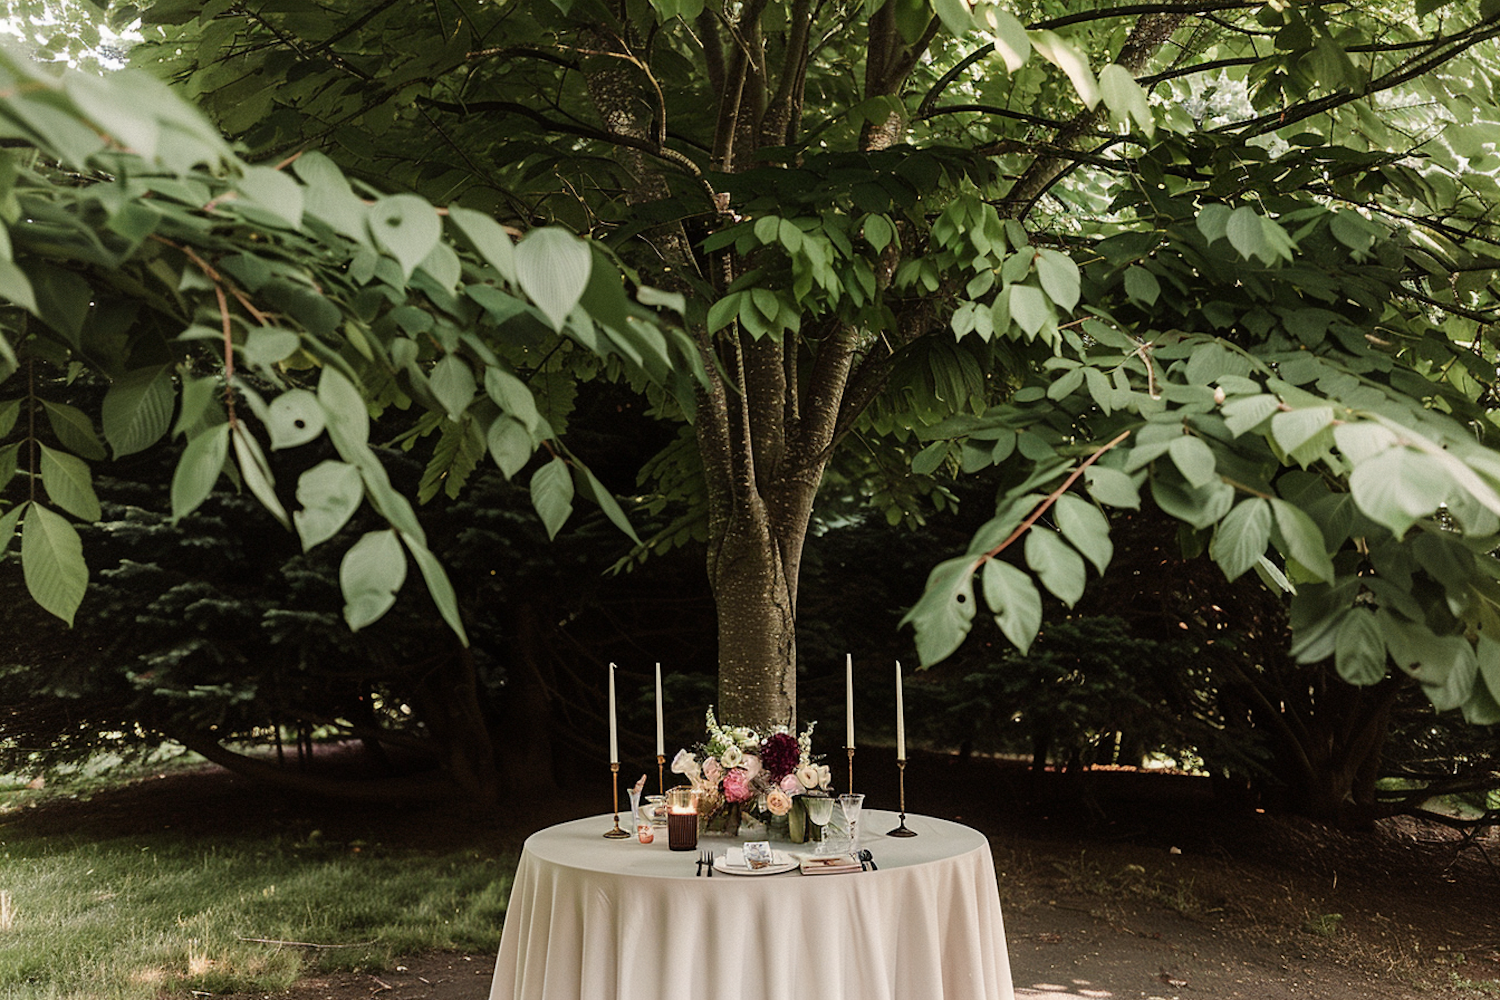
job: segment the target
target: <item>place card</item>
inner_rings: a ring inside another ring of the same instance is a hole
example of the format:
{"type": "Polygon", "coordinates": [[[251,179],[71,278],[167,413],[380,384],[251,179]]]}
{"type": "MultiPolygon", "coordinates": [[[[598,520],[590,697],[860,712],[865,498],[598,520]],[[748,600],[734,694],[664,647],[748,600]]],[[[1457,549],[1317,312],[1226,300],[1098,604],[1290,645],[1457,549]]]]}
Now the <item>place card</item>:
{"type": "Polygon", "coordinates": [[[752,869],[759,869],[769,867],[773,861],[773,857],[771,847],[768,841],[746,842],[743,846],[743,855],[746,866],[752,869]]]}

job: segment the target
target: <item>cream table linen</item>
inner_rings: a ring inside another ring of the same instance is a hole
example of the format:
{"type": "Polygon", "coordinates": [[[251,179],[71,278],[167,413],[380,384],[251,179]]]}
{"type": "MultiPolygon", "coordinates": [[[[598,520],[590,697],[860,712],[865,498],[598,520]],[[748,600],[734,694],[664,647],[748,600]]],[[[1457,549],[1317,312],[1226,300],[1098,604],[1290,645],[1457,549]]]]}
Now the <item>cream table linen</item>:
{"type": "MultiPolygon", "coordinates": [[[[930,817],[908,815],[906,824],[920,836],[903,840],[883,835],[898,823],[894,813],[864,810],[862,842],[880,865],[879,871],[846,874],[694,877],[696,852],[670,852],[662,829],[652,845],[602,838],[613,822],[608,815],[569,822],[540,831],[527,840],[520,860],[502,935],[490,1000],[870,1000],[1014,1000],[992,856],[984,836],[966,826],[930,817]]],[[[699,844],[721,854],[740,840],[703,838],[699,844]]]]}

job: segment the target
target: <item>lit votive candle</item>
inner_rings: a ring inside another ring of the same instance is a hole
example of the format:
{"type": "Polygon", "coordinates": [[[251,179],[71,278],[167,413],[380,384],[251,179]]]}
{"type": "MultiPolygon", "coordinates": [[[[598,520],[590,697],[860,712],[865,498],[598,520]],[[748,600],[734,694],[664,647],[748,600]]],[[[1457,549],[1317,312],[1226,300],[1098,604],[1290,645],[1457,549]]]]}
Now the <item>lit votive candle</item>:
{"type": "Polygon", "coordinates": [[[667,820],[668,846],[670,850],[678,851],[696,849],[698,830],[697,793],[689,787],[683,786],[667,791],[667,820]]]}

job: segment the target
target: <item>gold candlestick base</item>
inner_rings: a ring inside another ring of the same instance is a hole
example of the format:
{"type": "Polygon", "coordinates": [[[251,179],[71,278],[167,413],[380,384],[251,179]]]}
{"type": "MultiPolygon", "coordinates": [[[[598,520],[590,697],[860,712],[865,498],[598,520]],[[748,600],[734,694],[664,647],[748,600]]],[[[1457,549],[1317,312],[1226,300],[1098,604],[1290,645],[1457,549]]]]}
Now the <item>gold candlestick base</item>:
{"type": "Polygon", "coordinates": [[[620,766],[618,762],[611,762],[614,821],[613,829],[601,835],[609,839],[623,839],[631,835],[620,828],[618,814],[618,774],[620,766]]]}
{"type": "Polygon", "coordinates": [[[900,807],[899,817],[900,821],[898,827],[888,832],[886,836],[905,838],[919,835],[905,826],[904,773],[907,763],[905,759],[898,759],[900,807]]]}
{"type": "Polygon", "coordinates": [[[855,748],[851,746],[846,747],[848,759],[848,782],[847,791],[853,793],[854,786],[853,779],[853,767],[855,752],[855,748]]]}
{"type": "Polygon", "coordinates": [[[657,754],[659,790],[660,794],[665,795],[664,778],[664,769],[665,755],[657,754]]]}

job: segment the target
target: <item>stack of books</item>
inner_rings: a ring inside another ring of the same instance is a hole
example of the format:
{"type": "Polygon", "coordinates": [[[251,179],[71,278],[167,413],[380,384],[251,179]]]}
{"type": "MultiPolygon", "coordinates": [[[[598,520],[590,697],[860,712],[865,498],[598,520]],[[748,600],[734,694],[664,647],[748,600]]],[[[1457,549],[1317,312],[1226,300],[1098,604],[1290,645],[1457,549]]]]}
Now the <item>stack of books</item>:
{"type": "Polygon", "coordinates": [[[862,870],[862,865],[854,856],[846,854],[825,856],[804,856],[800,862],[800,871],[806,875],[857,872],[862,870]]]}

